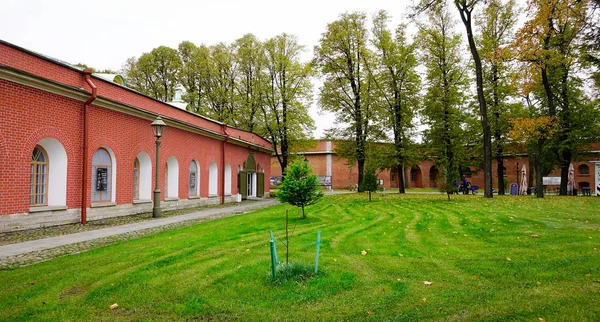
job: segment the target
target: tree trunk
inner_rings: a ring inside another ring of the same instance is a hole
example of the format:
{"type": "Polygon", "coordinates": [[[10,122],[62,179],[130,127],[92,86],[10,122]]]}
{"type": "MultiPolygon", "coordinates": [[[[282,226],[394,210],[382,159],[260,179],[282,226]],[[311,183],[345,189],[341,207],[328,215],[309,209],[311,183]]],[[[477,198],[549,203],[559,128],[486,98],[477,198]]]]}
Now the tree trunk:
{"type": "MultiPolygon", "coordinates": [[[[493,81],[493,101],[492,99],[493,107],[493,113],[495,121],[495,128],[494,135],[496,147],[497,174],[498,178],[498,195],[505,195],[504,173],[503,156],[502,133],[500,129],[500,121],[499,102],[498,85],[499,81],[498,70],[497,66],[494,63],[492,67],[493,81]]],[[[517,180],[519,174],[517,172],[517,180]]]]}
{"type": "MultiPolygon", "coordinates": [[[[567,191],[569,167],[572,160],[572,150],[568,141],[569,133],[571,130],[571,120],[568,90],[568,72],[566,69],[563,73],[561,81],[561,94],[563,106],[561,116],[561,142],[567,142],[567,146],[562,150],[561,161],[561,176],[560,195],[567,195],[567,191]]],[[[563,66],[563,68],[567,68],[563,66]]]]}
{"type": "Polygon", "coordinates": [[[357,163],[358,179],[357,184],[358,182],[358,187],[357,191],[362,193],[362,186],[364,174],[365,156],[365,144],[362,133],[362,122],[357,126],[356,133],[357,138],[356,139],[356,157],[357,163]]]}
{"type": "Polygon", "coordinates": [[[403,175],[404,177],[405,189],[411,188],[410,187],[409,181],[410,183],[409,176],[409,168],[408,168],[405,163],[403,166],[403,175]]]}
{"type": "Polygon", "coordinates": [[[285,103],[284,104],[282,112],[283,134],[281,138],[281,161],[280,165],[282,170],[282,175],[285,176],[285,169],[287,168],[289,160],[289,146],[287,130],[287,107],[285,103]]]}
{"type": "Polygon", "coordinates": [[[567,192],[568,180],[569,170],[572,158],[572,156],[571,149],[565,149],[562,153],[561,172],[561,176],[560,195],[567,195],[568,191],[567,192]]]}
{"type": "Polygon", "coordinates": [[[404,173],[402,163],[400,163],[397,167],[397,177],[399,188],[399,193],[404,194],[405,192],[405,186],[404,173]]]}
{"type": "MultiPolygon", "coordinates": [[[[498,194],[501,195],[505,195],[505,191],[504,176],[503,172],[504,172],[503,158],[502,157],[498,158],[497,158],[498,186],[498,194]]],[[[519,174],[517,172],[517,178],[519,174]]]]}
{"type": "Polygon", "coordinates": [[[543,183],[543,175],[541,161],[544,143],[545,139],[538,139],[536,151],[535,163],[536,181],[536,197],[539,198],[544,198],[543,183]]]}
{"type": "Polygon", "coordinates": [[[306,219],[307,218],[305,214],[305,210],[304,205],[301,206],[302,210],[302,219],[306,219]]]}
{"type": "Polygon", "coordinates": [[[471,13],[473,9],[465,2],[464,3],[454,2],[460,13],[461,19],[466,28],[469,47],[473,59],[475,64],[477,91],[481,122],[483,130],[484,164],[484,198],[493,198],[492,185],[492,158],[491,135],[491,131],[487,115],[487,108],[483,88],[483,76],[481,60],[476,47],[472,30],[472,24],[471,13]]]}
{"type": "Polygon", "coordinates": [[[404,155],[402,137],[401,126],[402,128],[402,115],[401,102],[399,96],[400,95],[396,85],[394,88],[394,114],[395,118],[394,133],[394,140],[397,159],[398,164],[397,166],[399,190],[399,193],[404,194],[405,192],[404,179],[402,174],[402,170],[404,161],[404,155]]]}
{"type": "MultiPolygon", "coordinates": [[[[528,179],[528,184],[529,190],[527,194],[530,195],[531,195],[531,187],[535,186],[534,185],[535,164],[535,159],[534,157],[532,161],[532,158],[530,157],[528,161],[528,169],[529,171],[527,181],[528,179]]],[[[531,157],[531,153],[529,154],[531,157]]]]}

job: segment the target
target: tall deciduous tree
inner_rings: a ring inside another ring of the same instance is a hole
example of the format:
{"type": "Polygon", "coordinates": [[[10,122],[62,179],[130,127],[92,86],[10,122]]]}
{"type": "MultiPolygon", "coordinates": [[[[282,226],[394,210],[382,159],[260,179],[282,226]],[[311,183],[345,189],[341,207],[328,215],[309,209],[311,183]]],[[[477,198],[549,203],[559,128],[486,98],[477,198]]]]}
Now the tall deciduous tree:
{"type": "Polygon", "coordinates": [[[284,33],[266,41],[264,45],[265,54],[263,91],[264,99],[261,108],[263,115],[263,123],[266,133],[271,140],[275,153],[284,175],[289,163],[290,152],[295,150],[294,147],[308,138],[308,134],[314,129],[314,122],[307,112],[312,100],[312,84],[310,80],[312,69],[310,64],[300,62],[300,56],[304,48],[298,44],[296,37],[288,35],[284,33]]]}
{"type": "Polygon", "coordinates": [[[188,41],[184,41],[178,45],[178,52],[182,65],[178,72],[177,77],[178,81],[185,88],[185,94],[183,98],[189,105],[192,112],[200,112],[206,102],[205,97],[207,93],[209,78],[210,50],[204,45],[198,46],[188,41]]]}
{"type": "Polygon", "coordinates": [[[481,30],[478,41],[481,45],[481,51],[485,93],[488,98],[487,102],[491,116],[490,124],[493,131],[494,141],[493,139],[494,155],[497,162],[498,194],[505,195],[504,170],[504,155],[507,142],[507,134],[510,129],[508,121],[511,115],[511,105],[509,101],[514,94],[514,88],[510,84],[513,74],[511,62],[514,56],[509,47],[513,34],[513,30],[517,17],[515,13],[515,0],[509,0],[504,3],[500,0],[490,0],[487,7],[477,22],[481,30]]]}
{"type": "Polygon", "coordinates": [[[584,30],[583,53],[583,62],[590,72],[590,78],[593,82],[595,86],[595,91],[594,95],[597,100],[600,96],[600,0],[592,0],[589,2],[588,17],[588,25],[584,30]]]}
{"type": "Polygon", "coordinates": [[[182,65],[176,50],[165,46],[161,46],[154,49],[149,53],[142,54],[138,59],[130,58],[124,66],[128,85],[144,94],[165,102],[172,100],[175,90],[175,86],[178,84],[176,76],[182,65]]]}
{"type": "Polygon", "coordinates": [[[424,64],[427,69],[426,76],[427,90],[425,95],[422,113],[425,123],[430,127],[425,133],[425,139],[429,146],[433,155],[437,158],[436,162],[444,172],[444,182],[439,182],[450,197],[452,185],[459,180],[459,171],[460,159],[465,157],[463,139],[464,135],[461,125],[465,119],[461,108],[463,93],[466,83],[465,71],[466,67],[460,57],[460,37],[452,32],[454,26],[445,6],[437,6],[428,11],[430,25],[420,28],[420,35],[424,64]]]}
{"type": "Polygon", "coordinates": [[[413,123],[414,108],[419,104],[420,79],[416,71],[418,64],[415,54],[415,45],[408,43],[406,35],[406,25],[399,25],[394,35],[388,28],[390,18],[385,11],[381,11],[373,18],[373,42],[377,59],[371,69],[377,94],[383,106],[381,118],[382,124],[385,128],[391,128],[393,133],[395,152],[395,160],[394,165],[398,173],[399,193],[405,193],[403,170],[405,163],[408,135],[413,123]]]}
{"type": "MultiPolygon", "coordinates": [[[[572,130],[577,127],[575,113],[577,91],[572,91],[578,80],[573,72],[577,61],[576,57],[579,53],[576,46],[586,22],[587,15],[588,1],[584,0],[551,0],[549,1],[529,1],[527,8],[529,19],[517,34],[516,45],[519,51],[521,60],[534,66],[539,71],[541,83],[545,96],[543,105],[544,109],[539,115],[552,117],[557,116],[560,127],[554,145],[554,149],[561,168],[561,194],[567,194],[568,169],[573,157],[574,152],[581,143],[572,130]]],[[[538,197],[543,197],[542,171],[540,162],[536,162],[536,193],[538,197]]],[[[542,155],[543,150],[548,143],[546,139],[539,139],[536,151],[537,155],[542,155]]]]}
{"type": "MultiPolygon", "coordinates": [[[[473,12],[483,0],[451,0],[459,14],[465,28],[469,49],[475,66],[476,82],[476,87],[479,110],[479,116],[482,128],[483,140],[483,161],[485,198],[493,198],[492,181],[492,155],[491,128],[488,119],[487,107],[483,84],[483,71],[481,59],[474,37],[473,25],[474,21],[473,12]]],[[[445,0],[421,0],[416,11],[421,12],[429,10],[436,10],[437,7],[445,5],[445,0]]]]}
{"type": "Polygon", "coordinates": [[[339,19],[329,24],[326,31],[322,34],[319,45],[315,47],[315,57],[314,61],[324,78],[319,98],[319,105],[323,110],[335,113],[338,125],[349,124],[347,129],[355,143],[354,157],[357,163],[359,189],[363,180],[365,160],[365,145],[369,131],[369,120],[371,104],[369,97],[370,81],[366,66],[370,54],[367,48],[368,38],[368,31],[366,25],[366,17],[364,13],[355,12],[342,14],[339,19]]]}
{"type": "Polygon", "coordinates": [[[253,34],[246,34],[242,38],[238,39],[232,44],[235,52],[234,57],[236,64],[237,73],[234,87],[235,91],[235,112],[233,116],[237,121],[237,127],[254,132],[258,130],[262,127],[259,123],[259,117],[261,112],[261,108],[264,104],[263,84],[264,54],[263,44],[253,34]]]}
{"type": "Polygon", "coordinates": [[[237,73],[237,64],[234,55],[233,47],[224,43],[220,43],[210,47],[210,51],[211,57],[209,69],[209,80],[206,97],[207,103],[204,113],[208,116],[220,121],[237,127],[239,124],[235,117],[235,92],[237,73]]]}

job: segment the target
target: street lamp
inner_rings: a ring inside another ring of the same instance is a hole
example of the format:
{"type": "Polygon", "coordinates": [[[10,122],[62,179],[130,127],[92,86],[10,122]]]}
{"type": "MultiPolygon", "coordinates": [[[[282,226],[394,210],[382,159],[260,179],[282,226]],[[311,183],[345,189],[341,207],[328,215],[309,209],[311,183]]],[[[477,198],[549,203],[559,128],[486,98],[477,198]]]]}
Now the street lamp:
{"type": "Polygon", "coordinates": [[[160,199],[160,195],[161,191],[159,188],[159,180],[160,158],[160,139],[163,135],[166,124],[162,120],[160,116],[157,117],[151,124],[152,129],[153,133],[156,138],[156,162],[155,181],[154,198],[153,217],[155,218],[161,216],[160,199]]]}
{"type": "Polygon", "coordinates": [[[520,195],[521,194],[520,190],[521,186],[520,188],[519,177],[520,174],[519,169],[519,164],[518,162],[516,163],[517,173],[516,171],[517,177],[516,179],[517,183],[517,191],[518,193],[516,194],[520,195]]]}

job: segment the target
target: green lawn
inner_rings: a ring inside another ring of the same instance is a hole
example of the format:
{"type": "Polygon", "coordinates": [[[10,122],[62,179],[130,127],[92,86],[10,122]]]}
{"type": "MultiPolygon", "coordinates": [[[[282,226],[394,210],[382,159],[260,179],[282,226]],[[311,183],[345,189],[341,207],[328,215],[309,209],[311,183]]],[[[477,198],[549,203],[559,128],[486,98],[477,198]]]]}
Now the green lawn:
{"type": "MultiPolygon", "coordinates": [[[[0,320],[93,321],[241,320],[245,321],[308,320],[330,321],[437,320],[538,321],[599,321],[600,314],[600,197],[549,197],[541,200],[530,197],[494,197],[493,201],[477,196],[454,196],[451,202],[443,195],[378,195],[369,203],[365,194],[326,196],[316,205],[307,208],[309,219],[298,222],[291,246],[291,259],[313,263],[316,232],[321,229],[323,241],[319,263],[323,274],[304,283],[288,283],[276,287],[267,282],[269,267],[268,230],[282,237],[285,209],[283,205],[260,211],[150,236],[22,268],[0,272],[0,320]],[[108,309],[114,303],[120,305],[116,310],[108,309]]],[[[280,258],[285,258],[281,243],[278,248],[280,258]]]]}

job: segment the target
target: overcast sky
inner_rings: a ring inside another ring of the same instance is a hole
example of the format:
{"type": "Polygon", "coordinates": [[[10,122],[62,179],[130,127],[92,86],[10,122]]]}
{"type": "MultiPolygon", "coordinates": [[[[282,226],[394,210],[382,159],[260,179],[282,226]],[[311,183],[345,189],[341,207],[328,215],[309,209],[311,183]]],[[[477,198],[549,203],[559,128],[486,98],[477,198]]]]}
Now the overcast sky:
{"type": "MultiPolygon", "coordinates": [[[[0,11],[0,39],[14,44],[73,64],[82,63],[95,68],[119,70],[128,57],[140,55],[162,45],[176,48],[181,41],[188,40],[198,45],[203,43],[209,45],[221,42],[230,43],[247,33],[252,33],[263,40],[285,32],[297,36],[300,43],[306,47],[305,57],[310,60],[312,52],[327,24],[337,19],[340,14],[347,11],[363,11],[370,15],[381,9],[387,10],[393,17],[396,25],[404,16],[410,0],[306,0],[302,1],[266,0],[235,1],[231,0],[195,1],[172,0],[168,1],[147,0],[143,1],[115,0],[92,1],[80,0],[1,0],[0,11]]],[[[332,126],[333,119],[331,115],[317,116],[317,107],[312,107],[311,116],[316,120],[318,128],[315,134],[318,138],[324,129],[332,126]]]]}

